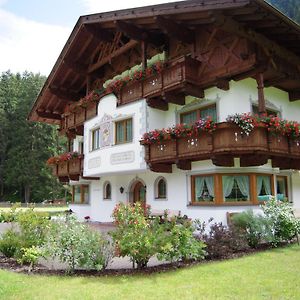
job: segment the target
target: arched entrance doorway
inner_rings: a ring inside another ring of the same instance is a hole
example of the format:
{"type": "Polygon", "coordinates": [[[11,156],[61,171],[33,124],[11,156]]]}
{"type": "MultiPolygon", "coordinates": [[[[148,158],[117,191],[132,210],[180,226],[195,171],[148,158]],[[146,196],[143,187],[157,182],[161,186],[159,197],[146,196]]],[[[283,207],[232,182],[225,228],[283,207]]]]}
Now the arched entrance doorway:
{"type": "Polygon", "coordinates": [[[143,206],[145,206],[146,202],[146,188],[144,184],[141,181],[137,180],[132,185],[131,191],[132,195],[131,203],[139,203],[143,206]]]}

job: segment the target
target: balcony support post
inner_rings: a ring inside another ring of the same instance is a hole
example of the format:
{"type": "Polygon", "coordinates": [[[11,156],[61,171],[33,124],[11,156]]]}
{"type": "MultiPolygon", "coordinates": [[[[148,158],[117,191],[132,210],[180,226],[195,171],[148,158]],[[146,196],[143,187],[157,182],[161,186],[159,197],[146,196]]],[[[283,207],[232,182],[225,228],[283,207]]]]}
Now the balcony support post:
{"type": "Polygon", "coordinates": [[[141,41],[142,57],[142,71],[145,71],[147,68],[147,43],[145,41],[141,41]]]}
{"type": "Polygon", "coordinates": [[[258,73],[256,77],[258,92],[258,105],[259,115],[267,114],[266,113],[266,109],[264,93],[264,77],[262,72],[260,73],[258,73]]]}

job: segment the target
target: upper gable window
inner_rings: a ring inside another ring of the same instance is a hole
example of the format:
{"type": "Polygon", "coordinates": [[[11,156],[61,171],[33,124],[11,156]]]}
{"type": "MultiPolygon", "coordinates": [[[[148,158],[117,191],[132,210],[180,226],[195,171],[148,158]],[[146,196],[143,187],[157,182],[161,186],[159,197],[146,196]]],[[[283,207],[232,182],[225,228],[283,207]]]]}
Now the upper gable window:
{"type": "Polygon", "coordinates": [[[180,119],[181,123],[189,124],[193,124],[194,123],[198,120],[202,118],[204,118],[211,117],[213,121],[217,122],[217,117],[216,106],[215,104],[204,107],[198,108],[198,109],[183,113],[180,115],[180,119]]]}

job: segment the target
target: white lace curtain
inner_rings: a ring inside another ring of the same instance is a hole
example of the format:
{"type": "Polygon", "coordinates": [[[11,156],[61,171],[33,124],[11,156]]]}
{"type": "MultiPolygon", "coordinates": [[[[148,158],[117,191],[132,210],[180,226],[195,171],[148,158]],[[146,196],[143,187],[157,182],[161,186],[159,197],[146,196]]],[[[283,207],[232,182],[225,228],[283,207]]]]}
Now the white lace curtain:
{"type": "Polygon", "coordinates": [[[271,195],[271,189],[270,178],[269,176],[259,175],[261,176],[257,176],[257,195],[260,195],[263,185],[266,193],[266,195],[271,195]]]}
{"type": "Polygon", "coordinates": [[[205,183],[209,194],[209,196],[214,197],[214,183],[213,176],[199,176],[195,178],[195,189],[196,199],[198,199],[203,196],[204,190],[205,183]]]}
{"type": "Polygon", "coordinates": [[[240,175],[234,175],[232,176],[222,176],[223,186],[223,191],[224,197],[228,197],[231,193],[234,186],[235,181],[241,193],[249,199],[249,193],[250,195],[249,186],[249,178],[248,176],[240,175]]]}

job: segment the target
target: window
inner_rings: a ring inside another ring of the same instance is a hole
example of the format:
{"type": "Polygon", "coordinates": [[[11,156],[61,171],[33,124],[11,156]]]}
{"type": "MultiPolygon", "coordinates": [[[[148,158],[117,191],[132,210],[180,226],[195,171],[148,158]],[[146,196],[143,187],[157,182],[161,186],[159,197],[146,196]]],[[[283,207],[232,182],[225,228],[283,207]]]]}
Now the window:
{"type": "Polygon", "coordinates": [[[265,201],[269,200],[271,195],[272,195],[271,182],[271,176],[267,175],[257,175],[256,178],[256,185],[257,197],[258,201],[265,201]]]}
{"type": "Polygon", "coordinates": [[[119,121],[115,123],[115,132],[116,136],[115,141],[116,144],[120,144],[130,142],[132,141],[132,119],[127,119],[125,120],[119,121]]]}
{"type": "Polygon", "coordinates": [[[84,152],[83,145],[84,145],[82,141],[81,140],[78,144],[78,150],[79,154],[83,154],[84,152]]]}
{"type": "Polygon", "coordinates": [[[287,177],[285,176],[276,176],[276,186],[277,196],[277,200],[286,201],[288,201],[288,192],[287,177]]]}
{"type": "Polygon", "coordinates": [[[249,201],[250,199],[249,180],[249,176],[243,175],[227,175],[222,177],[223,191],[223,195],[225,202],[242,202],[249,201]]]}
{"type": "Polygon", "coordinates": [[[194,123],[195,122],[201,118],[205,118],[209,116],[211,117],[213,121],[217,121],[216,106],[214,103],[213,105],[207,106],[199,109],[184,113],[181,114],[180,119],[181,123],[190,124],[194,123]]]}
{"type": "Polygon", "coordinates": [[[212,176],[194,176],[192,179],[192,196],[193,202],[214,202],[215,197],[214,194],[214,177],[212,176]]]}
{"type": "Polygon", "coordinates": [[[167,186],[166,179],[162,177],[158,177],[155,184],[155,195],[156,199],[166,199],[167,197],[167,186]]]}
{"type": "Polygon", "coordinates": [[[89,202],[89,185],[76,185],[72,187],[72,202],[76,204],[88,204],[89,202]]]}
{"type": "Polygon", "coordinates": [[[100,148],[100,128],[98,128],[92,131],[92,150],[96,150],[100,148]]]}
{"type": "MultiPolygon", "coordinates": [[[[274,109],[267,108],[266,111],[267,115],[269,116],[273,115],[271,116],[278,116],[280,115],[279,111],[278,111],[274,109]]],[[[252,112],[254,115],[258,115],[259,113],[258,105],[254,104],[252,106],[252,112]]]]}
{"type": "Polygon", "coordinates": [[[103,192],[103,198],[106,200],[110,200],[111,198],[111,186],[110,182],[106,182],[104,183],[103,192]]]}

